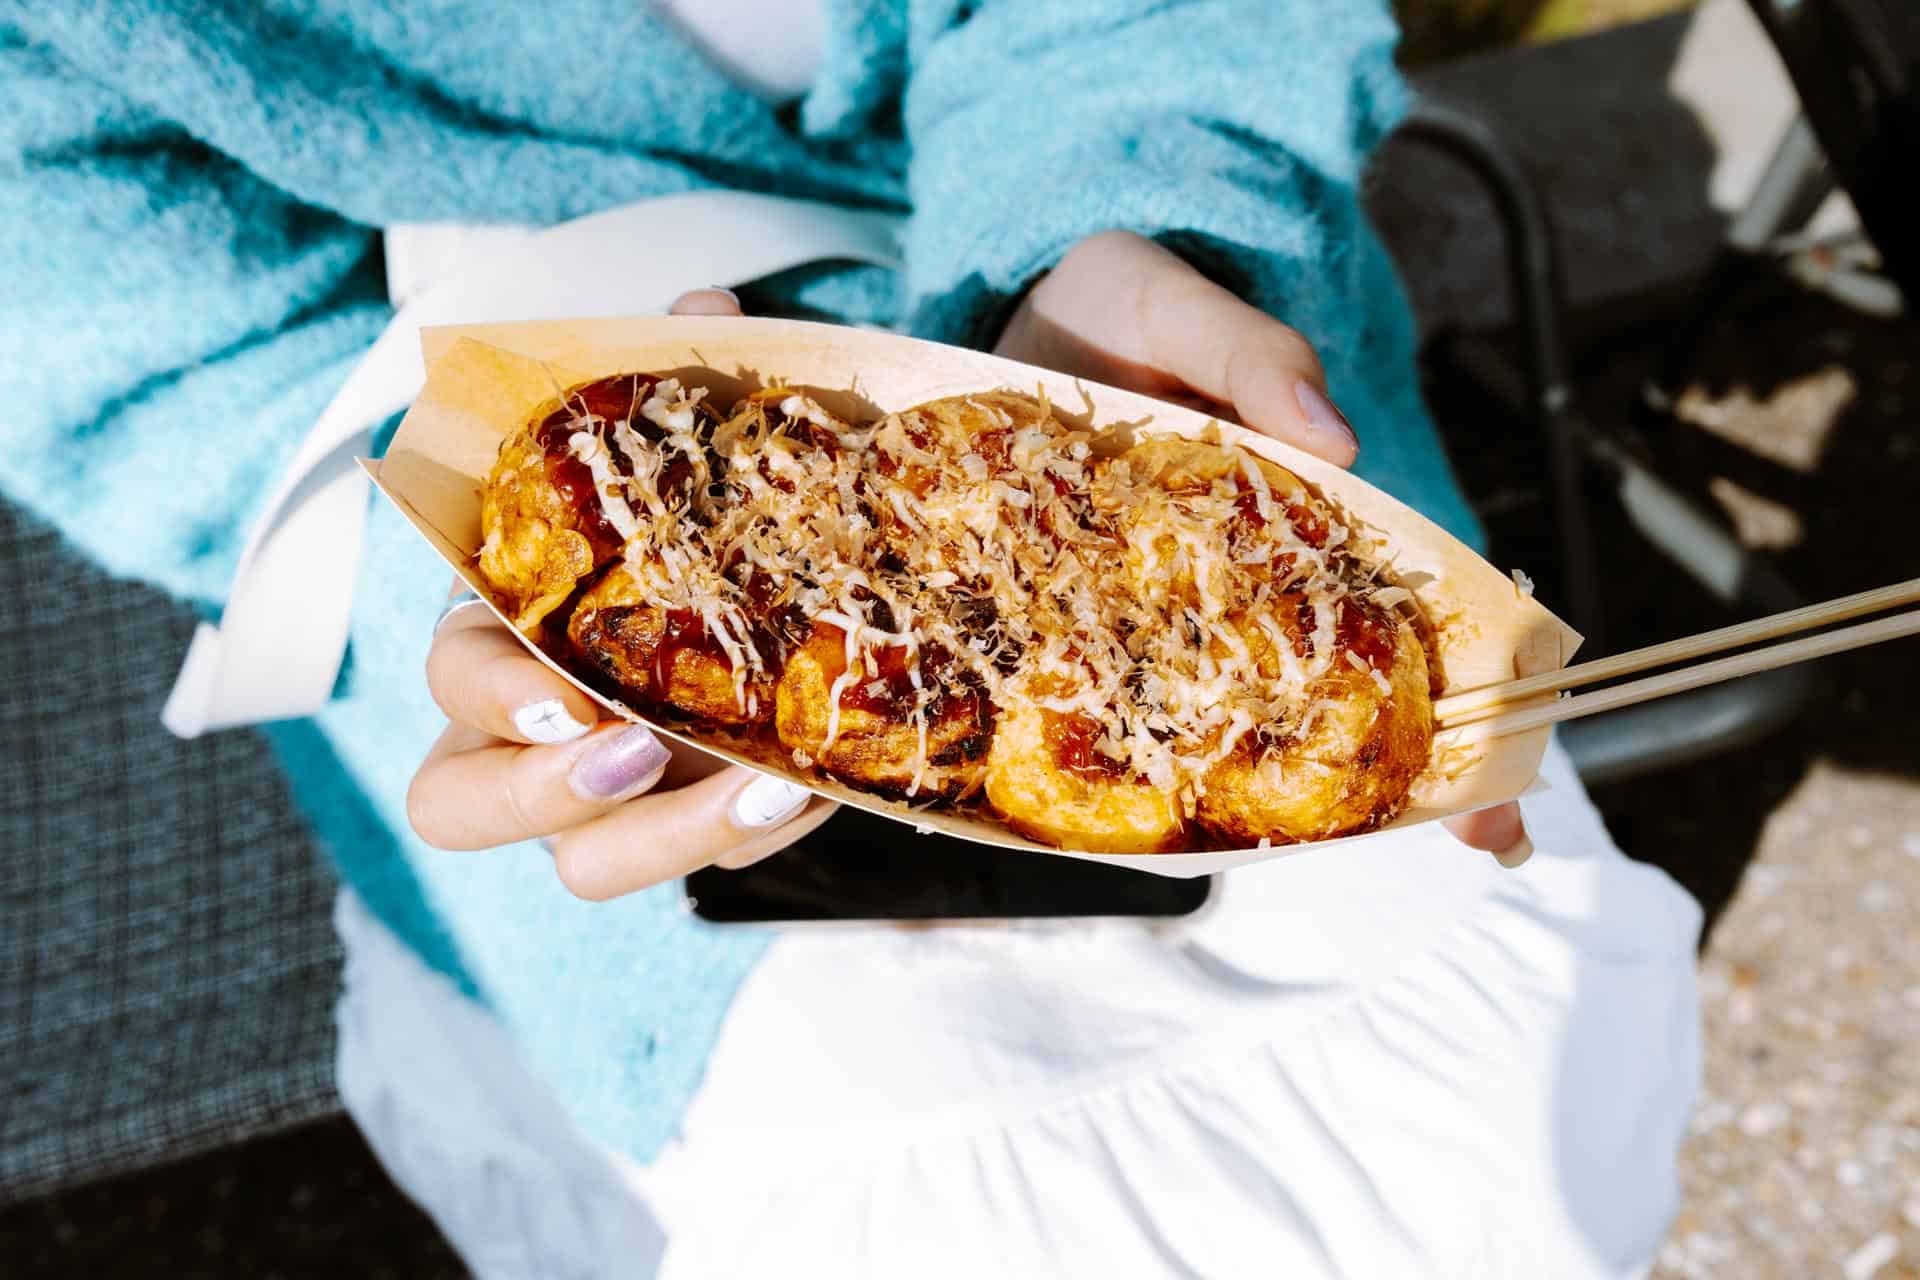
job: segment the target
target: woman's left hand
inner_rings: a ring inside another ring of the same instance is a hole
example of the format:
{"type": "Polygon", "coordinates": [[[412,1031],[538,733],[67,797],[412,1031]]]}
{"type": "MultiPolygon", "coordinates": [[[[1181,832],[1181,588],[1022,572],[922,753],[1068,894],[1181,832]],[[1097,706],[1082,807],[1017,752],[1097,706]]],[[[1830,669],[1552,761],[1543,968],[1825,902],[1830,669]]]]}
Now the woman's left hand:
{"type": "MultiPolygon", "coordinates": [[[[1360,444],[1351,426],[1328,398],[1325,374],[1312,345],[1304,336],[1202,276],[1182,259],[1148,239],[1126,232],[1102,232],[1081,241],[1031,290],[1013,314],[995,348],[996,354],[1187,405],[1251,427],[1346,468],[1356,458],[1360,444]]],[[[1518,866],[1532,851],[1517,805],[1511,803],[1448,820],[1445,826],[1466,844],[1493,853],[1503,865],[1518,866]]],[[[741,314],[733,294],[715,289],[685,295],[673,306],[677,314],[741,314]]]]}
{"type": "MultiPolygon", "coordinates": [[[[1026,296],[1006,326],[995,352],[1018,360],[1184,404],[1253,428],[1343,467],[1352,465],[1360,446],[1352,427],[1329,399],[1324,370],[1308,339],[1205,277],[1176,255],[1145,237],[1123,232],[1102,232],[1079,242],[1026,296]]],[[[1467,845],[1493,853],[1504,866],[1517,866],[1533,852],[1517,804],[1510,803],[1448,820],[1445,826],[1467,845]]]]}
{"type": "Polygon", "coordinates": [[[1080,241],[1030,290],[1009,321],[995,350],[997,354],[1179,403],[1244,424],[1346,468],[1354,461],[1360,445],[1351,426],[1328,398],[1325,375],[1312,344],[1302,334],[1243,301],[1152,240],[1130,233],[1105,231],[1080,241]]]}

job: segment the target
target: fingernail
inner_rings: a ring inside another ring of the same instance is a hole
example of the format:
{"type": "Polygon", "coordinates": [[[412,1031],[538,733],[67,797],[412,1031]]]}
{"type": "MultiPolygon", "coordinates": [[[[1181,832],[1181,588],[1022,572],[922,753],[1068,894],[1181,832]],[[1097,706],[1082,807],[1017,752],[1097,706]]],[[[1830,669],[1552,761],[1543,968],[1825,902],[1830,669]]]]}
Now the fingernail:
{"type": "Polygon", "coordinates": [[[574,718],[559,698],[541,700],[522,707],[513,713],[512,720],[518,732],[530,742],[549,745],[571,741],[585,735],[592,727],[574,718]]]}
{"type": "Polygon", "coordinates": [[[1523,832],[1519,840],[1506,850],[1494,855],[1500,865],[1509,869],[1518,867],[1529,859],[1534,851],[1533,843],[1528,835],[1523,832]]]}
{"type": "Polygon", "coordinates": [[[733,819],[737,825],[748,828],[770,827],[793,815],[808,802],[812,793],[803,787],[774,778],[762,776],[745,786],[737,795],[732,808],[733,819]]]}
{"type": "Polygon", "coordinates": [[[1357,452],[1359,445],[1356,433],[1345,417],[1319,389],[1309,382],[1302,380],[1295,384],[1296,400],[1309,423],[1314,429],[1338,436],[1348,447],[1357,452]]]}
{"type": "Polygon", "coordinates": [[[739,305],[739,296],[731,289],[723,286],[715,285],[708,285],[705,291],[723,294],[735,304],[739,305]]]}
{"type": "Polygon", "coordinates": [[[646,727],[636,725],[608,736],[583,754],[570,773],[569,782],[575,793],[585,799],[597,801],[620,799],[639,790],[663,770],[670,758],[668,751],[646,727]]]}

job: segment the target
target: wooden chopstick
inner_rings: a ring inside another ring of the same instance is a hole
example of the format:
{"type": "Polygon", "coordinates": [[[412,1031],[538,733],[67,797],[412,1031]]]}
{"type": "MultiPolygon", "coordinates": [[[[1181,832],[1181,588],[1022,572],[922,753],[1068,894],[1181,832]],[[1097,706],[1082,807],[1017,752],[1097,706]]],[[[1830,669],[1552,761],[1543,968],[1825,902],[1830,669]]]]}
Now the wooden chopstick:
{"type": "Polygon", "coordinates": [[[1920,609],[1688,667],[1610,688],[1563,698],[1541,705],[1496,715],[1489,718],[1444,724],[1442,730],[1474,730],[1479,737],[1495,737],[1537,728],[1860,647],[1920,633],[1920,609]]]}
{"type": "Polygon", "coordinates": [[[1438,699],[1433,707],[1436,720],[1454,725],[1495,713],[1500,705],[1667,665],[1920,601],[1920,577],[1896,584],[1781,613],[1537,675],[1467,690],[1438,699]]]}

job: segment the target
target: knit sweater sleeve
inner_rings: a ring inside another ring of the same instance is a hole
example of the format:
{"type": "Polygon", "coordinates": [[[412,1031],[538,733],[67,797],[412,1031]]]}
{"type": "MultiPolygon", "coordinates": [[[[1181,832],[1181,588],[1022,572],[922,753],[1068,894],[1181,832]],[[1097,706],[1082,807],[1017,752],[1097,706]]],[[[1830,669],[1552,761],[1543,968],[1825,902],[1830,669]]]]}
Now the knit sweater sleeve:
{"type": "Polygon", "coordinates": [[[1400,111],[1401,89],[1390,60],[1395,27],[1375,2],[1329,5],[1290,0],[1145,0],[1037,5],[995,0],[970,6],[947,1],[944,25],[922,18],[903,99],[903,122],[912,150],[909,189],[917,216],[908,244],[909,288],[921,325],[944,336],[963,336],[997,295],[1011,294],[1089,231],[1116,227],[1208,245],[1211,269],[1240,274],[1239,286],[1269,294],[1283,286],[1294,311],[1337,304],[1333,281],[1303,292],[1300,276],[1327,277],[1352,240],[1359,216],[1355,191],[1363,158],[1400,111]]]}
{"type": "Polygon", "coordinates": [[[1106,228],[1154,236],[1247,300],[1298,328],[1317,345],[1338,400],[1362,433],[1362,470],[1470,537],[1476,533],[1417,397],[1411,315],[1391,263],[1365,217],[1359,193],[1366,158],[1403,113],[1407,93],[1392,60],[1397,30],[1381,0],[1067,0],[1039,5],[1017,0],[908,0],[904,30],[906,76],[900,98],[913,217],[906,241],[906,304],[914,329],[927,336],[975,345],[989,342],[1019,294],[1080,238],[1106,228]]]}
{"type": "Polygon", "coordinates": [[[10,113],[0,129],[0,219],[10,231],[0,251],[0,338],[8,351],[0,384],[8,408],[0,418],[0,493],[54,526],[107,569],[210,604],[224,591],[247,519],[263,500],[276,468],[385,317],[370,231],[302,205],[109,87],[82,77],[45,46],[0,40],[0,72],[30,109],[10,113]]]}

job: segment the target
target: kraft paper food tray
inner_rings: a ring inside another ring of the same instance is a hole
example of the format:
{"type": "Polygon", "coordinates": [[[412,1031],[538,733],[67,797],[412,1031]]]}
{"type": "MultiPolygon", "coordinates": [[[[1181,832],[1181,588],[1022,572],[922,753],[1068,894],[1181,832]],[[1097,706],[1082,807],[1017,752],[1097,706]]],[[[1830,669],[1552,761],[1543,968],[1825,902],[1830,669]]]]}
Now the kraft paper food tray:
{"type": "MultiPolygon", "coordinates": [[[[1493,567],[1428,519],[1345,471],[1263,435],[1158,400],[981,353],[874,331],[811,323],[747,318],[649,316],[428,328],[421,332],[427,382],[380,463],[363,463],[376,484],[475,591],[494,605],[473,564],[480,535],[480,490],[503,438],[555,403],[561,388],[622,372],[675,373],[723,405],[757,386],[778,382],[805,388],[829,408],[860,420],[943,396],[1003,387],[1046,394],[1061,417],[1090,425],[1194,436],[1210,432],[1292,470],[1344,509],[1361,536],[1383,543],[1397,581],[1413,591],[1438,629],[1439,653],[1450,692],[1563,667],[1581,638],[1493,567]]],[[[1024,839],[991,819],[914,808],[743,756],[646,717],[589,689],[528,642],[529,649],[599,704],[691,747],[794,782],[841,802],[918,828],[1005,848],[1026,849],[1188,878],[1296,852],[1370,839],[1379,832],[1305,844],[1197,853],[1113,855],[1058,850],[1024,839]]],[[[1549,730],[1483,740],[1470,727],[1445,735],[1437,763],[1417,785],[1409,809],[1381,832],[1430,821],[1517,797],[1534,784],[1549,730]]]]}

